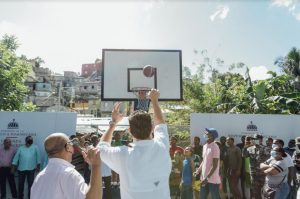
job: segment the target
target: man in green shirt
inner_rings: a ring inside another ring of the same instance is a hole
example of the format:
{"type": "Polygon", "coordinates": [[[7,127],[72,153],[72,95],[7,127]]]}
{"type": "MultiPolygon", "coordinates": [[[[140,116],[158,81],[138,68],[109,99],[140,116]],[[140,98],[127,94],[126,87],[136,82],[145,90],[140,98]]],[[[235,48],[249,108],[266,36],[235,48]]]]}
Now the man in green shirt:
{"type": "Polygon", "coordinates": [[[33,139],[30,135],[25,138],[25,145],[19,147],[13,159],[12,164],[13,166],[12,171],[14,172],[17,167],[19,178],[19,182],[18,186],[19,190],[19,199],[23,199],[24,195],[24,186],[25,180],[27,177],[28,187],[28,198],[30,199],[30,191],[34,180],[34,176],[35,172],[39,172],[40,170],[41,159],[40,158],[40,153],[38,147],[34,144],[33,143],[33,139]]]}

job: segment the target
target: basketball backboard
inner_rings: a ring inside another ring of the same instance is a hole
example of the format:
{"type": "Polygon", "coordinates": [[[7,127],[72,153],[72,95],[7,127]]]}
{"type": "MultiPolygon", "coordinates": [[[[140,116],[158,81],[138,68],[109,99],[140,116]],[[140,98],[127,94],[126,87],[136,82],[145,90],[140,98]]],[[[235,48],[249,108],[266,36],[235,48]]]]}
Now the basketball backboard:
{"type": "Polygon", "coordinates": [[[159,100],[171,101],[182,100],[182,59],[180,50],[148,50],[126,49],[102,49],[102,69],[101,100],[106,101],[129,101],[137,98],[134,92],[136,88],[144,87],[145,88],[157,88],[160,92],[160,96],[159,100]],[[154,76],[150,77],[143,76],[143,66],[150,65],[155,68],[154,76]]]}

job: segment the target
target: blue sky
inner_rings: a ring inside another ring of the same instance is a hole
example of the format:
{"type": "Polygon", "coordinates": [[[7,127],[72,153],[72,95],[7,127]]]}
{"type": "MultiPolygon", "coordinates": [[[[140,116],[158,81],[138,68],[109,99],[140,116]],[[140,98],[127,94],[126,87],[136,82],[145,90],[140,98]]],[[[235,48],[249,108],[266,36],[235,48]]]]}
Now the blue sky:
{"type": "Polygon", "coordinates": [[[266,70],[280,71],[273,63],[276,57],[285,55],[294,46],[300,49],[300,2],[296,0],[216,1],[193,0],[181,1],[177,0],[121,1],[85,1],[81,0],[60,2],[56,1],[52,2],[48,1],[41,3],[37,1],[5,1],[0,3],[0,35],[7,33],[12,33],[16,35],[22,45],[17,52],[32,57],[41,56],[45,61],[44,67],[49,67],[52,71],[61,72],[68,70],[80,72],[81,64],[93,62],[97,58],[101,58],[101,48],[173,49],[181,49],[183,53],[183,64],[190,67],[194,72],[196,67],[192,63],[202,63],[201,55],[193,53],[195,49],[200,51],[207,48],[208,56],[214,59],[218,57],[225,61],[225,66],[218,70],[225,71],[230,63],[243,62],[249,67],[254,79],[266,78],[266,70]]]}

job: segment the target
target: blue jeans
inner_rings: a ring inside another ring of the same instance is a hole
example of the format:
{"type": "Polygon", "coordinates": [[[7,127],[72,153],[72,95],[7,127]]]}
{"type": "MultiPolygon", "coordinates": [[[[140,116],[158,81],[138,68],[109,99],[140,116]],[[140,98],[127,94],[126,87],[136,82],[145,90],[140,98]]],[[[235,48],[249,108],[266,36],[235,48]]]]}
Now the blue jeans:
{"type": "Polygon", "coordinates": [[[182,199],[193,199],[193,190],[192,185],[182,185],[182,187],[180,197],[182,199]]]}
{"type": "Polygon", "coordinates": [[[283,182],[280,186],[280,188],[276,191],[275,198],[273,199],[286,199],[289,193],[290,189],[290,187],[286,181],[284,184],[283,182]]]}
{"type": "Polygon", "coordinates": [[[201,185],[200,194],[200,198],[203,199],[207,199],[209,193],[211,193],[211,198],[214,199],[220,199],[219,190],[219,184],[217,184],[207,183],[206,185],[202,186],[201,185]]]}

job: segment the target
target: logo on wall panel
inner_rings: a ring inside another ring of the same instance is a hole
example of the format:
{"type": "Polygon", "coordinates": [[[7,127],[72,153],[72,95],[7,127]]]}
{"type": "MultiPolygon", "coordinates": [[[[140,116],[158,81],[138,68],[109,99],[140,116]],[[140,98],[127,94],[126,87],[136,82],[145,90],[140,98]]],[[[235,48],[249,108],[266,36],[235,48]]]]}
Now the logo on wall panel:
{"type": "Polygon", "coordinates": [[[251,120],[250,124],[247,125],[247,131],[257,131],[258,129],[256,125],[254,124],[253,123],[251,120]]]}
{"type": "Polygon", "coordinates": [[[14,118],[12,121],[8,123],[8,129],[18,129],[19,127],[19,125],[15,120],[14,118]]]}
{"type": "Polygon", "coordinates": [[[258,132],[258,127],[252,122],[254,121],[250,121],[250,125],[249,123],[246,127],[246,131],[241,133],[243,135],[252,137],[250,136],[254,136],[254,134],[262,134],[262,132],[258,132]]]}

